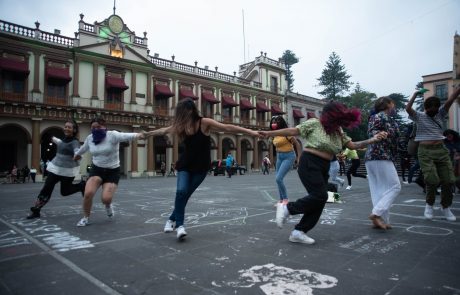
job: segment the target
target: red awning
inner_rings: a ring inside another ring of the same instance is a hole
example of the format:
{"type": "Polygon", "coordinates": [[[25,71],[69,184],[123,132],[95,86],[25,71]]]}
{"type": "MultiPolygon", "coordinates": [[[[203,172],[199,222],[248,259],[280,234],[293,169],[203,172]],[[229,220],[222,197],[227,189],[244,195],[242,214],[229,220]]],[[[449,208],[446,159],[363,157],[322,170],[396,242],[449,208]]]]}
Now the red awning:
{"type": "Polygon", "coordinates": [[[28,68],[28,64],[26,62],[22,62],[17,60],[2,58],[0,58],[0,68],[5,71],[9,71],[19,73],[26,75],[28,75],[30,72],[28,68]]]}
{"type": "Polygon", "coordinates": [[[282,111],[278,105],[273,105],[272,104],[271,109],[272,114],[278,115],[280,114],[284,114],[286,113],[282,111]]]}
{"type": "Polygon", "coordinates": [[[258,112],[268,112],[270,111],[270,107],[269,109],[264,102],[258,101],[256,104],[256,108],[258,112]]]}
{"type": "Polygon", "coordinates": [[[314,112],[307,112],[307,119],[316,118],[317,118],[314,112]]]}
{"type": "Polygon", "coordinates": [[[212,93],[208,92],[202,92],[201,96],[203,100],[204,100],[212,104],[216,104],[221,102],[220,101],[216,99],[214,95],[212,93]]]}
{"type": "Polygon", "coordinates": [[[115,88],[113,89],[118,89],[123,91],[128,89],[129,87],[127,86],[122,78],[107,76],[106,79],[106,88],[108,89],[115,88]]]}
{"type": "Polygon", "coordinates": [[[240,99],[240,109],[245,110],[255,109],[256,107],[252,105],[252,103],[247,99],[240,99]]]}
{"type": "Polygon", "coordinates": [[[168,85],[156,84],[155,83],[154,90],[154,94],[155,98],[164,99],[164,98],[168,98],[174,96],[174,94],[170,89],[168,85]]]}
{"type": "Polygon", "coordinates": [[[305,116],[303,115],[301,110],[297,109],[293,109],[293,117],[296,118],[304,118],[305,116]]]}
{"type": "Polygon", "coordinates": [[[232,97],[228,96],[223,96],[222,98],[223,102],[222,106],[225,107],[234,107],[240,105],[234,101],[232,97]]]}
{"type": "Polygon", "coordinates": [[[58,80],[67,83],[69,83],[72,79],[69,74],[69,69],[67,68],[61,68],[51,67],[47,67],[46,70],[46,74],[48,79],[54,80],[58,80]]]}
{"type": "Polygon", "coordinates": [[[194,95],[193,91],[191,89],[187,88],[181,88],[179,92],[179,97],[180,99],[187,98],[187,97],[192,99],[194,100],[198,100],[198,97],[194,95]]]}

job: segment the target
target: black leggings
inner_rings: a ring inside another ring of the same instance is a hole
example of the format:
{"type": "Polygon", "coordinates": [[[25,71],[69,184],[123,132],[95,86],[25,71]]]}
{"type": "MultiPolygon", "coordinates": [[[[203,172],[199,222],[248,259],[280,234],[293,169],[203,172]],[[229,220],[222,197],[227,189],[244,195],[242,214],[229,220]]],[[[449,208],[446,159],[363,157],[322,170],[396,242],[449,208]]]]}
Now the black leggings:
{"type": "Polygon", "coordinates": [[[348,185],[352,186],[351,185],[351,176],[363,178],[367,178],[366,175],[357,173],[357,170],[360,166],[360,160],[359,158],[357,159],[352,159],[351,161],[351,165],[348,170],[346,176],[347,174],[348,185]]]}
{"type": "Polygon", "coordinates": [[[77,192],[81,192],[82,188],[81,184],[73,184],[74,177],[70,177],[60,176],[50,172],[48,172],[48,176],[46,178],[44,186],[40,192],[34,205],[35,209],[41,209],[50,199],[55,186],[59,182],[61,182],[61,196],[65,196],[73,194],[77,192]]]}
{"type": "Polygon", "coordinates": [[[295,229],[306,233],[316,225],[321,215],[328,197],[327,191],[327,187],[329,175],[328,173],[330,165],[330,161],[304,151],[301,156],[298,167],[298,174],[303,185],[309,194],[293,202],[289,202],[287,206],[290,215],[303,214],[303,216],[300,221],[295,227],[295,229]]]}

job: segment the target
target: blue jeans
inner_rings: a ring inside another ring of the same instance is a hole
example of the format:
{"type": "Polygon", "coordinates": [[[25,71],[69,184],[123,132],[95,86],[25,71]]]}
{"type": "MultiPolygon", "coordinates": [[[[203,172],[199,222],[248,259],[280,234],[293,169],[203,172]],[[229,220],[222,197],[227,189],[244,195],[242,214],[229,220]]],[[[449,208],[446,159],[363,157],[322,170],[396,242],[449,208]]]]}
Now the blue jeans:
{"type": "Polygon", "coordinates": [[[276,171],[276,182],[278,186],[280,198],[281,200],[289,198],[287,196],[287,192],[286,187],[284,183],[284,178],[289,171],[293,166],[295,159],[295,153],[296,152],[293,151],[289,152],[278,152],[277,154],[276,171]]]}
{"type": "Polygon", "coordinates": [[[175,204],[174,209],[169,219],[176,222],[176,228],[183,225],[184,223],[185,208],[187,203],[189,199],[193,193],[203,181],[208,173],[206,172],[193,173],[188,171],[177,171],[177,184],[176,191],[175,204]]]}

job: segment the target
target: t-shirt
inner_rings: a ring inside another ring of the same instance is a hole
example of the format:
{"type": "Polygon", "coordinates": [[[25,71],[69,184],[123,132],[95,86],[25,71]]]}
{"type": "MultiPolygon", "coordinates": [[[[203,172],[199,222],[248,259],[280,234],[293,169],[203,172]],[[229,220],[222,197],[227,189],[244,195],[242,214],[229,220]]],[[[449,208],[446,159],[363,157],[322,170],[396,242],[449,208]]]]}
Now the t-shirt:
{"type": "Polygon", "coordinates": [[[289,152],[293,151],[293,145],[291,142],[291,141],[293,138],[294,137],[277,136],[273,138],[273,144],[276,148],[276,151],[279,152],[289,152]]]}
{"type": "Polygon", "coordinates": [[[79,169],[80,164],[79,161],[74,161],[73,159],[75,152],[79,150],[80,145],[79,141],[75,138],[62,140],[55,137],[53,137],[52,140],[57,146],[57,151],[55,156],[52,161],[47,164],[47,171],[57,175],[68,177],[74,177],[79,173],[80,167],[79,169]]]}
{"type": "Polygon", "coordinates": [[[424,112],[415,111],[415,113],[413,116],[409,116],[409,119],[413,120],[417,125],[415,140],[416,142],[419,141],[442,140],[444,139],[442,124],[447,115],[444,105],[440,107],[439,111],[433,118],[429,116],[424,112]]]}
{"type": "Polygon", "coordinates": [[[124,133],[116,131],[107,131],[106,137],[97,145],[93,142],[93,138],[92,134],[88,135],[84,143],[81,147],[75,154],[80,156],[89,150],[92,155],[92,160],[93,164],[99,167],[104,168],[112,169],[116,168],[120,166],[119,153],[119,142],[131,141],[136,138],[137,133],[124,133]]]}
{"type": "Polygon", "coordinates": [[[341,134],[336,134],[328,135],[325,131],[320,121],[316,118],[312,118],[296,126],[297,129],[299,129],[300,134],[306,141],[305,147],[314,149],[332,154],[336,154],[340,152],[347,143],[351,141],[350,137],[346,135],[346,133],[341,130],[341,134]]]}

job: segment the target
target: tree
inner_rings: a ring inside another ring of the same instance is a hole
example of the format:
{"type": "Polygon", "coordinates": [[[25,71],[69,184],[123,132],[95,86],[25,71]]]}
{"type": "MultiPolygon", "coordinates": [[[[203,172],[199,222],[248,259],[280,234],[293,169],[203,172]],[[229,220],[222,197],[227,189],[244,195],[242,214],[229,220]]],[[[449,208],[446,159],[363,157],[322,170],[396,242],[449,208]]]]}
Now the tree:
{"type": "Polygon", "coordinates": [[[400,93],[393,93],[388,96],[393,100],[393,101],[395,104],[395,108],[396,112],[395,119],[398,123],[400,125],[404,125],[405,123],[401,115],[400,116],[400,112],[406,112],[405,110],[405,106],[407,103],[407,97],[400,93]]]}
{"type": "MultiPolygon", "coordinates": [[[[422,100],[415,101],[415,109],[422,112],[424,111],[424,107],[422,101],[423,103],[423,99],[422,98],[422,100]]],[[[416,84],[416,89],[417,91],[423,88],[423,82],[421,81],[416,84]]],[[[423,98],[423,95],[424,94],[420,94],[416,97],[420,98],[421,97],[423,98]]]]}
{"type": "Polygon", "coordinates": [[[317,93],[329,99],[335,99],[345,91],[348,91],[353,83],[349,81],[352,75],[348,75],[344,65],[341,64],[341,60],[339,56],[333,51],[329,58],[329,59],[326,63],[326,67],[327,68],[323,69],[321,77],[316,80],[320,81],[318,86],[324,87],[324,89],[317,93]]]}
{"type": "Polygon", "coordinates": [[[295,53],[289,50],[285,50],[282,56],[282,60],[283,60],[286,66],[286,79],[288,84],[287,87],[289,91],[293,91],[293,84],[294,80],[292,71],[291,70],[291,66],[299,62],[299,58],[297,57],[296,57],[295,53]]]}
{"type": "Polygon", "coordinates": [[[347,134],[352,138],[357,141],[367,139],[368,137],[367,133],[368,123],[368,119],[370,112],[374,105],[374,101],[377,97],[375,93],[369,92],[365,90],[357,83],[352,93],[347,97],[342,98],[342,102],[349,107],[359,108],[361,111],[361,124],[356,128],[351,130],[347,130],[347,134]]]}

